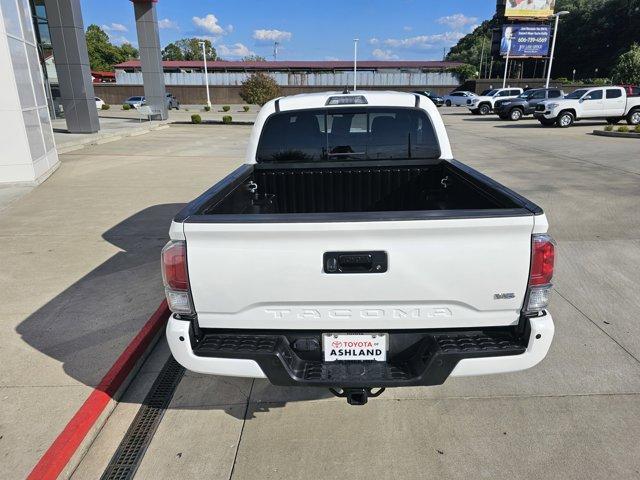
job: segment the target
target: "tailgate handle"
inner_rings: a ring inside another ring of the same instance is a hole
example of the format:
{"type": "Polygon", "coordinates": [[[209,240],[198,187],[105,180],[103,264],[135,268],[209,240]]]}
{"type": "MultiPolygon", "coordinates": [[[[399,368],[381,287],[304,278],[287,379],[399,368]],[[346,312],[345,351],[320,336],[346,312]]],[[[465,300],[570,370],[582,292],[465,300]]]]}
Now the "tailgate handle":
{"type": "Polygon", "coordinates": [[[386,252],[380,251],[372,251],[370,252],[325,252],[323,259],[324,272],[329,274],[352,273],[383,273],[387,271],[387,256],[386,252]]]}

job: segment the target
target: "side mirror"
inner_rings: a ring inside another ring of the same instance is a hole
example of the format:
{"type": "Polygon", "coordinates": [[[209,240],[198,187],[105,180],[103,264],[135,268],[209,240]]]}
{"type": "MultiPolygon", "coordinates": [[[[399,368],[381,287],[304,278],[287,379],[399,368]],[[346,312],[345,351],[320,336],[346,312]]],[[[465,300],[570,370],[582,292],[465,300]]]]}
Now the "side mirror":
{"type": "Polygon", "coordinates": [[[586,95],[586,96],[581,99],[584,100],[591,100],[592,98],[592,96],[590,95],[586,95]]]}

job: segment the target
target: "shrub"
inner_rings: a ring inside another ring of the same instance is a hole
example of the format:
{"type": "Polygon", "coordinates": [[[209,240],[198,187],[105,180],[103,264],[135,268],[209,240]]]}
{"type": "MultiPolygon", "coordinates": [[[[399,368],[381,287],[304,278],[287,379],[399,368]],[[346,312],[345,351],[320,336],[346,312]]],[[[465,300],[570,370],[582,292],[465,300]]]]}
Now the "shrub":
{"type": "Polygon", "coordinates": [[[280,96],[280,90],[276,81],[270,76],[263,73],[255,73],[242,82],[240,97],[247,103],[252,104],[263,105],[270,100],[271,100],[280,96]]]}
{"type": "Polygon", "coordinates": [[[110,109],[110,105],[105,103],[105,104],[102,105],[101,109],[104,110],[108,110],[110,109]]]}
{"type": "Polygon", "coordinates": [[[565,77],[558,77],[560,78],[556,78],[555,81],[556,82],[563,84],[566,84],[571,83],[569,79],[565,77]]]}
{"type": "Polygon", "coordinates": [[[232,121],[232,116],[228,115],[226,115],[222,117],[222,122],[226,124],[231,123],[232,121]]]}
{"type": "Polygon", "coordinates": [[[191,116],[191,120],[193,124],[200,124],[202,121],[201,116],[197,114],[192,114],[191,116]]]}
{"type": "Polygon", "coordinates": [[[629,127],[625,125],[618,127],[617,131],[622,133],[626,133],[629,132],[629,127]]]}
{"type": "Polygon", "coordinates": [[[640,123],[638,126],[637,124],[634,128],[634,133],[639,133],[640,135],[640,123]]]}
{"type": "Polygon", "coordinates": [[[222,109],[224,112],[228,112],[230,110],[230,106],[226,105],[222,107],[222,109]]]}
{"type": "Polygon", "coordinates": [[[208,112],[211,110],[211,107],[207,105],[205,105],[204,108],[205,111],[208,112]]]}
{"type": "Polygon", "coordinates": [[[122,109],[125,110],[130,110],[131,108],[132,107],[128,104],[123,104],[122,109]]]}
{"type": "Polygon", "coordinates": [[[473,79],[478,77],[478,73],[477,68],[473,66],[465,63],[458,66],[450,69],[451,72],[458,76],[458,79],[461,83],[469,79],[473,79]]]}
{"type": "Polygon", "coordinates": [[[613,130],[613,125],[608,125],[606,126],[605,126],[604,130],[608,132],[614,131],[613,130]]]}
{"type": "Polygon", "coordinates": [[[242,107],[244,112],[248,112],[250,108],[248,105],[245,105],[242,107]]]}

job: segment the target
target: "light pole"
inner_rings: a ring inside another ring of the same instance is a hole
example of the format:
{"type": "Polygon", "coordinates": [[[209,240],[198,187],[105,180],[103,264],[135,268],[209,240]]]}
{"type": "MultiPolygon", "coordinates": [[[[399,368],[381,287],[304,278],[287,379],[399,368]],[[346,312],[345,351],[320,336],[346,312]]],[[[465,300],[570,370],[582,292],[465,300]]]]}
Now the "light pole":
{"type": "Polygon", "coordinates": [[[207,61],[206,54],[205,43],[206,42],[203,41],[199,42],[202,47],[203,53],[204,66],[205,76],[205,81],[207,97],[207,105],[210,110],[211,106],[208,76],[207,61]]]}
{"type": "Polygon", "coordinates": [[[353,68],[354,72],[354,92],[357,88],[357,48],[359,40],[360,39],[356,38],[352,41],[354,41],[354,64],[353,68]]]}
{"type": "Polygon", "coordinates": [[[575,82],[576,69],[574,68],[572,71],[572,82],[575,82]]]}
{"type": "Polygon", "coordinates": [[[512,39],[513,37],[510,30],[507,29],[506,31],[507,37],[506,35],[507,43],[507,52],[505,64],[505,68],[503,80],[503,84],[502,88],[505,88],[506,86],[508,71],[508,67],[510,52],[512,44],[512,39]]]}
{"type": "Polygon", "coordinates": [[[547,74],[546,88],[549,88],[550,81],[552,68],[554,57],[556,41],[560,16],[566,15],[570,13],[569,11],[562,11],[553,15],[555,18],[555,23],[553,39],[552,43],[552,47],[547,74]]]}

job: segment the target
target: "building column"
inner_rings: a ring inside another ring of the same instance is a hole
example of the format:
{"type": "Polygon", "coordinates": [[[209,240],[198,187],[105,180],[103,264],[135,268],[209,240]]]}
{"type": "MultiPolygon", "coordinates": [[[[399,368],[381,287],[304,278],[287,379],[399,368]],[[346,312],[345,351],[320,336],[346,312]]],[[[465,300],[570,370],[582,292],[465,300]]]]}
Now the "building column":
{"type": "Polygon", "coordinates": [[[0,104],[0,143],[2,150],[0,157],[0,183],[35,185],[45,180],[59,165],[45,94],[43,76],[40,64],[29,3],[25,1],[3,0],[0,4],[0,104]]]}
{"type": "Polygon", "coordinates": [[[143,78],[144,90],[147,105],[159,112],[158,117],[163,120],[168,118],[165,94],[164,72],[162,66],[162,59],[156,8],[155,6],[156,0],[133,0],[139,51],[143,78]]]}
{"type": "Polygon", "coordinates": [[[96,133],[100,128],[92,80],[81,9],[80,0],[45,0],[48,21],[61,96],[61,101],[64,111],[67,127],[70,133],[96,133]]]}

